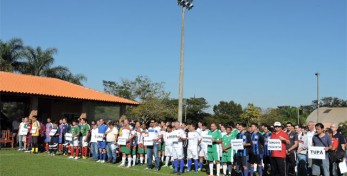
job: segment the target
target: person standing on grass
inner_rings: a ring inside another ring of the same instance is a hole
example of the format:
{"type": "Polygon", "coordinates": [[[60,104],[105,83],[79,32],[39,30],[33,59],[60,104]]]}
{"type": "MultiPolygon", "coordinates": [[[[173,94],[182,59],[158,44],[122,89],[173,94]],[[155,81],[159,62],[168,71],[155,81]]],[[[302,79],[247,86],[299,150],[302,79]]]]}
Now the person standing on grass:
{"type": "Polygon", "coordinates": [[[271,138],[272,139],[279,139],[281,142],[281,150],[276,150],[272,151],[271,162],[271,167],[272,165],[271,171],[273,176],[287,176],[286,156],[287,152],[286,151],[286,145],[290,144],[290,140],[288,134],[282,130],[282,126],[280,122],[275,122],[274,125],[275,131],[272,133],[271,138]]]}
{"type": "Polygon", "coordinates": [[[44,141],[46,144],[46,152],[49,152],[49,144],[51,140],[50,139],[50,135],[49,135],[51,130],[53,126],[52,122],[51,124],[51,119],[49,118],[47,118],[47,122],[45,126],[45,141],[44,141]]]}
{"type": "Polygon", "coordinates": [[[297,176],[306,175],[307,175],[307,154],[308,148],[307,135],[303,132],[302,127],[301,125],[295,125],[295,130],[298,136],[298,140],[297,157],[296,161],[297,167],[297,176]]]}
{"type": "Polygon", "coordinates": [[[106,157],[106,142],[105,137],[106,137],[105,135],[106,131],[108,128],[108,127],[105,123],[103,119],[100,119],[99,122],[98,130],[98,134],[103,136],[103,137],[102,141],[98,141],[99,156],[99,160],[96,162],[105,163],[106,157]]]}
{"type": "Polygon", "coordinates": [[[332,142],[330,137],[323,132],[324,128],[324,125],[321,123],[317,123],[315,126],[315,127],[317,134],[312,138],[312,142],[313,146],[322,147],[324,147],[325,152],[326,151],[325,155],[325,159],[321,160],[322,159],[312,159],[312,175],[317,176],[321,175],[321,173],[324,176],[329,176],[329,158],[327,150],[328,152],[331,148],[332,150],[332,142]]]}
{"type": "Polygon", "coordinates": [[[26,137],[26,145],[25,143],[26,147],[26,151],[24,152],[31,152],[32,148],[32,136],[31,132],[32,126],[32,119],[28,119],[27,127],[28,129],[28,133],[26,137]]]}
{"type": "Polygon", "coordinates": [[[18,145],[19,143],[18,151],[24,150],[23,147],[23,138],[25,138],[25,135],[21,134],[21,130],[24,129],[25,124],[26,126],[25,119],[26,118],[22,118],[22,122],[19,124],[18,137],[18,145]]]}
{"type": "Polygon", "coordinates": [[[123,167],[125,166],[126,158],[128,158],[128,166],[126,167],[130,168],[132,164],[132,154],[131,156],[132,141],[135,136],[135,134],[133,130],[131,130],[131,128],[127,119],[125,119],[124,122],[124,126],[121,131],[120,136],[120,137],[125,138],[126,138],[126,145],[120,145],[122,154],[122,161],[119,167],[123,167]]]}
{"type": "Polygon", "coordinates": [[[72,141],[70,154],[71,154],[69,158],[72,159],[72,158],[77,159],[79,159],[79,154],[80,140],[79,142],[80,129],[78,125],[79,121],[78,120],[74,120],[72,124],[73,126],[71,127],[72,141]],[[75,153],[75,158],[74,156],[75,153]]]}
{"type": "Polygon", "coordinates": [[[292,123],[291,122],[287,122],[286,126],[287,128],[287,133],[290,139],[290,144],[287,144],[286,149],[287,147],[287,154],[286,158],[287,164],[287,169],[288,175],[292,175],[293,176],[295,175],[296,157],[297,156],[295,156],[298,145],[298,136],[296,132],[292,123]]]}
{"type": "Polygon", "coordinates": [[[271,164],[270,160],[271,154],[271,150],[268,150],[268,141],[271,137],[272,133],[271,134],[270,126],[266,124],[263,125],[264,137],[264,146],[263,150],[264,156],[263,154],[264,171],[265,175],[269,175],[270,174],[271,164]]]}
{"type": "Polygon", "coordinates": [[[62,137],[63,141],[62,139],[63,149],[63,154],[65,157],[68,153],[69,145],[70,141],[67,141],[65,137],[65,134],[69,132],[71,127],[67,122],[67,119],[65,118],[63,118],[62,123],[63,123],[62,126],[62,137]]]}
{"type": "Polygon", "coordinates": [[[117,149],[116,145],[117,143],[118,131],[116,127],[113,125],[115,125],[113,121],[112,121],[108,123],[108,128],[105,134],[106,136],[106,147],[108,162],[114,164],[116,163],[117,155],[116,151],[117,149]]]}
{"type": "Polygon", "coordinates": [[[214,163],[216,164],[216,168],[217,174],[215,175],[219,176],[220,172],[220,158],[221,154],[219,148],[219,144],[223,143],[222,142],[222,136],[221,132],[217,129],[217,127],[215,123],[212,123],[211,126],[211,130],[207,134],[212,136],[212,145],[208,145],[207,148],[207,159],[209,163],[209,167],[210,175],[212,176],[213,174],[214,163]]]}
{"type": "Polygon", "coordinates": [[[32,127],[30,133],[31,131],[32,139],[32,153],[37,154],[38,152],[38,142],[40,134],[40,123],[41,122],[37,121],[37,117],[35,116],[33,116],[32,119],[32,127]]]}
{"type": "Polygon", "coordinates": [[[58,126],[58,122],[54,122],[51,130],[50,137],[49,148],[49,152],[50,156],[55,156],[58,148],[59,140],[60,128],[58,126]]]}
{"type": "Polygon", "coordinates": [[[196,125],[194,124],[190,124],[189,127],[190,132],[188,134],[188,141],[187,154],[188,172],[191,170],[192,160],[194,160],[195,172],[196,174],[198,171],[198,147],[201,140],[201,137],[199,133],[197,132],[196,131],[196,125]]]}
{"type": "Polygon", "coordinates": [[[152,165],[153,155],[155,159],[155,171],[159,171],[160,167],[160,160],[158,156],[158,152],[159,146],[158,142],[162,137],[162,135],[160,133],[160,129],[159,129],[155,127],[155,122],[157,122],[153,119],[151,120],[150,121],[150,126],[147,131],[147,136],[152,139],[153,139],[153,145],[151,146],[146,146],[147,158],[147,166],[145,169],[145,170],[152,169],[152,165]]]}
{"type": "Polygon", "coordinates": [[[87,158],[88,150],[88,141],[87,137],[90,129],[90,125],[88,124],[86,119],[85,118],[81,118],[80,121],[81,125],[80,126],[80,130],[82,138],[81,140],[82,148],[82,158],[85,159],[87,158]]]}
{"type": "Polygon", "coordinates": [[[231,147],[231,140],[236,139],[236,135],[232,135],[231,131],[232,127],[228,127],[227,125],[226,130],[226,135],[223,136],[222,143],[222,151],[223,173],[224,175],[228,175],[232,173],[232,165],[234,161],[234,152],[231,147]]]}
{"type": "Polygon", "coordinates": [[[261,157],[263,154],[264,138],[262,134],[260,134],[257,123],[252,123],[251,126],[252,131],[251,138],[251,145],[250,160],[249,162],[251,167],[250,168],[250,175],[253,175],[254,171],[255,170],[257,170],[259,175],[262,176],[263,174],[263,169],[262,164],[261,157]],[[255,168],[255,164],[258,167],[256,168],[255,168]]]}
{"type": "Polygon", "coordinates": [[[137,152],[139,156],[140,163],[141,165],[143,164],[145,151],[144,142],[143,129],[141,128],[142,124],[140,122],[136,122],[136,128],[137,144],[137,152]]]}
{"type": "MultiPolygon", "coordinates": [[[[346,153],[346,140],[342,133],[338,131],[338,127],[337,124],[333,123],[330,127],[332,129],[333,133],[333,138],[335,138],[339,144],[336,150],[337,153],[346,153]]],[[[331,169],[335,171],[337,170],[337,175],[341,175],[340,171],[340,167],[339,169],[338,165],[340,161],[335,161],[334,163],[333,161],[332,167],[331,169]]]]}
{"type": "Polygon", "coordinates": [[[91,124],[92,129],[90,131],[91,134],[89,135],[91,136],[90,141],[91,150],[92,156],[94,161],[98,161],[98,142],[96,136],[98,133],[98,127],[96,122],[94,121],[92,121],[91,124]]]}
{"type": "MultiPolygon", "coordinates": [[[[204,143],[200,143],[199,152],[199,169],[198,169],[199,171],[202,170],[204,164],[204,160],[206,160],[207,156],[207,145],[204,143]]],[[[203,137],[207,135],[208,135],[209,131],[206,126],[206,124],[202,123],[201,122],[200,135],[202,137],[203,137]]]]}
{"type": "Polygon", "coordinates": [[[239,123],[239,129],[240,133],[237,135],[237,139],[242,139],[244,148],[243,150],[238,150],[237,153],[237,164],[236,164],[238,172],[244,173],[242,174],[246,176],[248,175],[248,164],[249,156],[251,145],[251,136],[247,130],[247,126],[245,123],[241,123],[240,125],[239,123]]]}

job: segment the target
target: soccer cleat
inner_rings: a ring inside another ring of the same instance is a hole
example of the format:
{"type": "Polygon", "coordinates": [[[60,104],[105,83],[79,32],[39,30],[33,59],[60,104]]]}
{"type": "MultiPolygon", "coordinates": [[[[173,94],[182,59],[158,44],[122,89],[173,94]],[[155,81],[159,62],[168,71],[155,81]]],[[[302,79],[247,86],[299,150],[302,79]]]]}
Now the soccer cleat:
{"type": "Polygon", "coordinates": [[[82,159],[86,159],[85,155],[84,157],[83,155],[82,159]]]}
{"type": "Polygon", "coordinates": [[[76,160],[80,158],[78,157],[73,158],[76,160]]]}
{"type": "Polygon", "coordinates": [[[71,156],[70,155],[69,159],[73,159],[75,157],[71,156]]]}
{"type": "Polygon", "coordinates": [[[102,161],[100,160],[95,161],[98,163],[102,161]]]}
{"type": "Polygon", "coordinates": [[[105,161],[103,160],[99,163],[105,163],[105,161]]]}

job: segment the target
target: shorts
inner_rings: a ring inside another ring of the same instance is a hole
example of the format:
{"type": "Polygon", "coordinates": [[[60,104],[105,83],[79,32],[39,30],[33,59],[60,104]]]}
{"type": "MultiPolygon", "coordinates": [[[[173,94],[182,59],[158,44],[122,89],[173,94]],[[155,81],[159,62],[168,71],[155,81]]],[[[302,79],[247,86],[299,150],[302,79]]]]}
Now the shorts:
{"type": "Polygon", "coordinates": [[[63,138],[61,137],[59,137],[59,144],[62,144],[63,142],[63,138]]]}
{"type": "Polygon", "coordinates": [[[161,150],[158,151],[165,151],[165,143],[163,142],[160,144],[161,148],[160,146],[161,150]]]}
{"type": "Polygon", "coordinates": [[[88,142],[85,142],[87,138],[87,136],[83,136],[82,139],[81,144],[82,142],[82,147],[88,147],[88,142]]]}
{"type": "Polygon", "coordinates": [[[44,141],[45,143],[49,143],[50,141],[50,137],[46,137],[44,141]]]}
{"type": "Polygon", "coordinates": [[[22,138],[22,142],[26,143],[26,136],[23,136],[22,138]]]}
{"type": "Polygon", "coordinates": [[[207,154],[207,160],[210,161],[220,161],[220,158],[221,156],[219,152],[219,151],[218,147],[217,150],[212,151],[208,151],[207,154]]]}
{"type": "Polygon", "coordinates": [[[261,164],[261,159],[260,155],[255,155],[251,154],[249,158],[249,163],[252,164],[257,164],[261,165],[262,163],[261,164]]]}
{"type": "Polygon", "coordinates": [[[232,152],[234,152],[230,149],[229,148],[228,152],[223,152],[222,155],[222,162],[232,162],[230,163],[234,162],[234,160],[232,152]]]}
{"type": "Polygon", "coordinates": [[[145,147],[141,142],[139,145],[138,143],[137,153],[140,154],[145,154],[145,147]]]}
{"type": "Polygon", "coordinates": [[[80,138],[76,137],[74,138],[73,139],[72,145],[75,147],[81,146],[80,145],[80,141],[78,139],[80,138]]]}
{"type": "Polygon", "coordinates": [[[198,157],[198,148],[197,147],[195,148],[188,148],[187,151],[187,158],[190,159],[198,159],[199,155],[198,157]]]}
{"type": "Polygon", "coordinates": [[[206,158],[207,156],[207,147],[202,145],[199,147],[199,157],[203,157],[206,158]]]}
{"type": "Polygon", "coordinates": [[[106,141],[98,141],[98,148],[101,149],[105,149],[106,147],[106,141]]]}
{"type": "Polygon", "coordinates": [[[130,143],[126,145],[121,145],[121,152],[128,155],[131,154],[131,147],[130,143]]]}
{"type": "Polygon", "coordinates": [[[165,149],[165,156],[170,157],[172,156],[173,151],[171,150],[173,150],[172,146],[166,146],[165,149]]]}
{"type": "Polygon", "coordinates": [[[237,159],[237,165],[240,166],[247,166],[245,167],[249,166],[247,164],[249,157],[250,156],[238,156],[237,159]]]}
{"type": "Polygon", "coordinates": [[[183,159],[184,155],[183,154],[183,148],[177,148],[173,147],[172,154],[173,159],[178,159],[179,160],[183,159]]]}

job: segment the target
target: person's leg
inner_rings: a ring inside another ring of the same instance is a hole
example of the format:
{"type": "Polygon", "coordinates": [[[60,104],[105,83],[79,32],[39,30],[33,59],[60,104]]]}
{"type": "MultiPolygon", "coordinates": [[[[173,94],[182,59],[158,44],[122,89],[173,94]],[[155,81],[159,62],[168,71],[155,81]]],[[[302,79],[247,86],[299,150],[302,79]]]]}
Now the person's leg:
{"type": "Polygon", "coordinates": [[[272,157],[270,158],[271,166],[271,176],[275,176],[277,175],[276,171],[277,172],[279,168],[277,167],[277,163],[276,158],[272,157]]]}
{"type": "Polygon", "coordinates": [[[322,161],[323,175],[324,176],[329,176],[329,160],[327,159],[323,160],[322,161]]]}
{"type": "Polygon", "coordinates": [[[113,165],[115,162],[116,164],[117,156],[117,148],[113,148],[112,150],[112,144],[111,146],[112,160],[113,165]]]}
{"type": "Polygon", "coordinates": [[[147,158],[147,168],[150,169],[152,168],[152,164],[153,154],[153,146],[148,146],[146,152],[147,150],[147,156],[146,154],[147,158]]]}
{"type": "Polygon", "coordinates": [[[95,161],[99,160],[98,159],[98,147],[96,142],[92,142],[91,144],[92,152],[92,156],[95,161]]]}
{"type": "Polygon", "coordinates": [[[159,150],[158,152],[159,147],[158,144],[154,144],[153,149],[153,151],[155,159],[155,163],[156,167],[155,165],[156,169],[158,169],[159,171],[160,167],[160,159],[158,155],[159,150]]]}
{"type": "Polygon", "coordinates": [[[311,166],[312,171],[312,175],[315,176],[319,176],[321,174],[320,169],[321,164],[321,160],[316,159],[312,159],[312,168],[311,166]]]}
{"type": "Polygon", "coordinates": [[[107,142],[106,147],[107,158],[107,162],[111,162],[112,160],[112,155],[111,144],[113,143],[107,142]]]}
{"type": "Polygon", "coordinates": [[[18,139],[19,150],[22,150],[23,146],[22,144],[22,140],[23,136],[21,134],[20,136],[19,134],[18,139]]]}

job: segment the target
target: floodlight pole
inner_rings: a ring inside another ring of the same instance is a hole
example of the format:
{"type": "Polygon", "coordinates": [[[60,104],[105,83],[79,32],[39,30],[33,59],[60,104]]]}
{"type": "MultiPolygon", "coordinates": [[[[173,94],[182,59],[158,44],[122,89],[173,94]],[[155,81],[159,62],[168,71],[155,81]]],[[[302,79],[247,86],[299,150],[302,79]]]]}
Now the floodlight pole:
{"type": "Polygon", "coordinates": [[[185,12],[185,8],[183,5],[182,10],[182,19],[181,36],[181,40],[180,57],[180,67],[179,84],[179,98],[178,117],[178,121],[182,123],[183,99],[183,87],[184,69],[184,26],[185,12]]]}
{"type": "Polygon", "coordinates": [[[319,96],[319,79],[320,73],[318,72],[314,74],[317,76],[317,124],[319,121],[319,108],[320,104],[319,106],[320,101],[319,96]]]}

